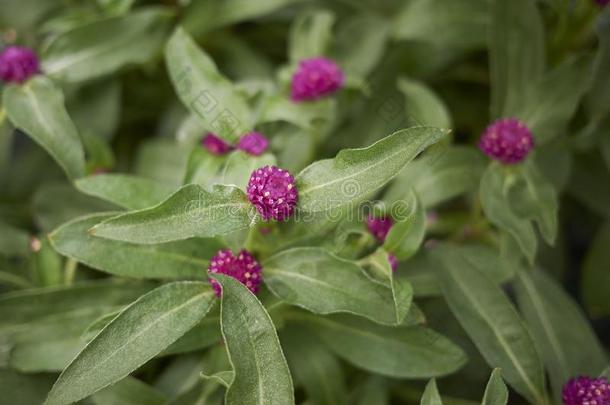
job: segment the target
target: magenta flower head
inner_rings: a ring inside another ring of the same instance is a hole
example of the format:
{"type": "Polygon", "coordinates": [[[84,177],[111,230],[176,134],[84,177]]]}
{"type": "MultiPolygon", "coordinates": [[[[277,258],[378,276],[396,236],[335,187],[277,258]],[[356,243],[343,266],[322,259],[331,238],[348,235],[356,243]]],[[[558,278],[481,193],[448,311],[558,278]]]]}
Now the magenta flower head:
{"type": "Polygon", "coordinates": [[[595,1],[599,6],[603,7],[609,4],[610,4],[610,0],[595,0],[595,1]]]}
{"type": "Polygon", "coordinates": [[[202,142],[203,147],[210,153],[214,155],[223,155],[229,152],[233,149],[232,146],[214,134],[210,132],[208,132],[203,139],[202,142]]]}
{"type": "Polygon", "coordinates": [[[562,393],[563,403],[566,405],[610,405],[610,384],[606,378],[598,378],[594,379],[586,376],[580,376],[570,380],[564,385],[562,393]]]}
{"type": "Polygon", "coordinates": [[[390,264],[392,271],[394,272],[397,270],[398,266],[399,263],[397,257],[392,254],[388,254],[388,260],[390,264]]]}
{"type": "Polygon", "coordinates": [[[315,100],[329,95],[335,92],[342,87],[345,79],[342,70],[332,61],[325,58],[320,57],[302,60],[292,78],[291,91],[291,99],[296,102],[315,100]]]}
{"type": "Polygon", "coordinates": [[[393,224],[392,218],[388,217],[375,217],[371,214],[366,220],[367,227],[371,234],[380,242],[384,242],[386,237],[390,230],[393,224]]]}
{"type": "Polygon", "coordinates": [[[243,151],[252,155],[258,156],[262,154],[267,150],[269,143],[267,139],[261,134],[257,132],[250,132],[241,137],[238,143],[237,148],[243,151]]]}
{"type": "MultiPolygon", "coordinates": [[[[241,250],[236,257],[229,249],[224,249],[219,251],[211,260],[208,270],[209,273],[218,273],[227,275],[234,278],[243,284],[253,293],[257,294],[262,278],[262,267],[256,260],[253,255],[246,250],[241,250]]],[[[221,296],[221,286],[215,279],[209,278],[210,282],[217,296],[221,296]]]]}
{"type": "Polygon", "coordinates": [[[487,127],[480,139],[479,144],[479,148],[488,156],[505,164],[513,164],[521,162],[527,155],[534,146],[534,142],[532,134],[528,127],[522,122],[516,119],[502,119],[494,122],[487,127]]]}
{"type": "Polygon", "coordinates": [[[252,173],[247,186],[247,192],[250,202],[254,205],[261,216],[266,221],[273,219],[282,221],[288,218],[293,212],[298,200],[298,193],[295,184],[294,177],[286,170],[273,166],[265,166],[256,170],[252,173]]]}
{"type": "Polygon", "coordinates": [[[8,46],[0,54],[0,79],[5,82],[10,83],[22,83],[24,82],[36,74],[40,72],[39,62],[35,53],[29,48],[14,46],[8,46]]]}

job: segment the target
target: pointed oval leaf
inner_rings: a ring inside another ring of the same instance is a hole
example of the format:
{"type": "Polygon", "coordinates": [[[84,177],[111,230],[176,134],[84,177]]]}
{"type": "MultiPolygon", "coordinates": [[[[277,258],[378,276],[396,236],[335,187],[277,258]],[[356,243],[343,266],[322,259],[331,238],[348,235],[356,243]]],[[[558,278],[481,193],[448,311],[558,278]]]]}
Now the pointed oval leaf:
{"type": "Polygon", "coordinates": [[[573,376],[582,375],[596,376],[608,365],[608,359],[589,322],[576,302],[568,295],[564,291],[557,282],[540,270],[528,271],[522,268],[518,273],[516,288],[518,304],[528,324],[535,342],[548,371],[555,398],[560,399],[563,385],[573,376]],[[578,346],[578,350],[573,349],[578,346]]]}
{"type": "Polygon", "coordinates": [[[206,314],[214,301],[214,294],[208,283],[200,282],[175,282],[160,287],[141,297],[125,309],[104,328],[78,355],[62,373],[53,387],[46,401],[46,405],[62,405],[78,401],[120,380],[162,351],[198,323],[206,314]]]}
{"type": "Polygon", "coordinates": [[[537,247],[537,239],[532,225],[528,219],[521,217],[515,213],[509,199],[508,191],[512,185],[510,183],[512,175],[506,173],[501,165],[492,162],[485,172],[481,181],[480,192],[479,191],[482,207],[486,215],[492,223],[508,233],[516,242],[527,259],[531,262],[533,262],[537,247]]]}
{"type": "Polygon", "coordinates": [[[426,230],[426,213],[424,208],[418,197],[413,190],[410,190],[405,199],[400,201],[395,202],[392,206],[393,218],[396,222],[392,227],[385,240],[383,246],[385,250],[393,254],[398,260],[406,260],[415,254],[423,241],[426,230]],[[399,207],[405,207],[401,209],[399,214],[399,207]]]}
{"type": "Polygon", "coordinates": [[[52,81],[43,76],[37,76],[21,86],[8,86],[3,93],[3,104],[9,119],[14,126],[22,130],[43,147],[57,162],[70,178],[78,178],[84,174],[84,150],[77,130],[65,109],[63,93],[52,81]]]}
{"type": "Polygon", "coordinates": [[[60,253],[96,269],[120,276],[136,278],[167,278],[171,279],[190,278],[203,278],[208,265],[208,261],[223,245],[212,239],[203,239],[197,238],[155,245],[142,245],[118,241],[93,236],[88,232],[93,226],[105,220],[116,216],[116,214],[94,214],[78,218],[63,225],[50,234],[49,238],[54,248],[60,253]]]}
{"type": "Polygon", "coordinates": [[[463,366],[467,360],[463,350],[443,336],[430,329],[419,326],[388,327],[369,322],[361,318],[347,315],[334,315],[326,317],[316,317],[305,313],[296,315],[294,320],[309,326],[326,344],[333,352],[350,363],[362,369],[387,376],[401,378],[430,378],[451,374],[463,366]]]}
{"type": "Polygon", "coordinates": [[[44,72],[54,78],[70,82],[78,82],[91,79],[112,73],[125,65],[137,63],[141,64],[153,58],[160,49],[169,31],[172,15],[169,9],[155,7],[145,9],[123,16],[104,19],[79,26],[56,37],[43,54],[42,68],[44,72]]]}
{"type": "Polygon", "coordinates": [[[501,371],[499,368],[495,368],[492,373],[486,387],[483,399],[482,400],[482,405],[506,405],[508,401],[508,390],[501,376],[501,371]]]}
{"type": "Polygon", "coordinates": [[[439,141],[449,131],[430,127],[414,127],[396,132],[366,148],[341,150],[335,158],[318,161],[305,168],[296,178],[299,195],[299,209],[308,212],[315,212],[332,210],[352,203],[354,204],[369,196],[388,182],[408,163],[427,147],[439,141]]]}
{"type": "Polygon", "coordinates": [[[510,300],[486,273],[468,263],[463,252],[457,248],[447,245],[443,245],[435,249],[434,254],[438,264],[435,269],[444,296],[452,312],[473,341],[490,366],[503,368],[505,379],[520,393],[534,403],[546,403],[545,382],[543,368],[531,336],[510,300]]]}
{"type": "Polygon", "coordinates": [[[442,401],[437,387],[436,381],[437,380],[433,379],[428,382],[426,386],[419,405],[442,405],[442,401]]]}
{"type": "Polygon", "coordinates": [[[363,269],[355,263],[338,257],[322,248],[305,247],[286,250],[267,259],[263,264],[264,282],[272,292],[285,302],[301,307],[318,314],[326,314],[345,312],[365,317],[375,322],[391,325],[399,324],[405,317],[411,304],[412,292],[408,286],[403,289],[405,296],[396,308],[391,289],[367,276],[363,269]]]}
{"type": "Polygon", "coordinates": [[[133,210],[147,208],[157,204],[165,199],[174,191],[171,187],[145,178],[124,174],[100,174],[79,179],[75,183],[76,187],[81,191],[86,194],[103,199],[122,207],[133,210]]]}
{"type": "Polygon", "coordinates": [[[214,186],[210,192],[198,185],[192,184],[183,187],[157,206],[147,209],[127,213],[107,220],[92,228],[91,232],[96,236],[128,242],[144,244],[154,244],[186,239],[194,237],[211,237],[225,235],[241,229],[248,228],[255,217],[255,210],[248,200],[244,192],[234,186],[214,186]]]}
{"type": "Polygon", "coordinates": [[[168,41],[165,51],[166,64],[173,84],[179,98],[187,109],[197,117],[205,128],[232,142],[247,130],[252,130],[251,113],[244,97],[231,82],[220,73],[211,58],[200,49],[193,40],[180,26],[168,41]]]}
{"type": "Polygon", "coordinates": [[[263,306],[253,294],[242,284],[233,278],[215,273],[213,277],[218,280],[222,287],[221,316],[221,327],[228,353],[235,375],[231,385],[226,392],[226,405],[248,405],[252,404],[261,405],[286,405],[295,403],[292,380],[274,325],[269,315],[263,306]]]}

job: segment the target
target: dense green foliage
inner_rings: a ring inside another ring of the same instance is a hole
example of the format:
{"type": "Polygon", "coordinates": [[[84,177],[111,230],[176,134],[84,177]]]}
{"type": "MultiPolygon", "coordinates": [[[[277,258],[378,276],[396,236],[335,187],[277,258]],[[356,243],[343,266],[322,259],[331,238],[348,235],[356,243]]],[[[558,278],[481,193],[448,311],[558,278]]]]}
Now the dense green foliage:
{"type": "Polygon", "coordinates": [[[610,296],[610,13],[592,0],[85,0],[0,1],[0,46],[27,45],[39,55],[41,72],[22,83],[1,83],[0,128],[0,404],[184,405],[199,404],[258,405],[508,404],[560,405],[562,387],[571,377],[608,375],[610,296]],[[299,200],[287,221],[263,221],[247,186],[254,170],[274,164],[292,173],[299,200]],[[516,118],[532,131],[534,147],[524,160],[512,165],[489,159],[477,145],[487,125],[500,118],[516,118]],[[303,59],[323,56],[336,62],[346,76],[340,91],[314,101],[298,102],[291,98],[292,75],[303,59]],[[262,266],[262,283],[257,295],[235,278],[206,271],[220,249],[248,250],[262,266]],[[241,149],[215,155],[200,142],[209,131],[232,146],[254,129],[270,141],[269,149],[255,156],[241,149]],[[369,216],[392,218],[393,227],[378,241],[365,225],[369,216]]]}

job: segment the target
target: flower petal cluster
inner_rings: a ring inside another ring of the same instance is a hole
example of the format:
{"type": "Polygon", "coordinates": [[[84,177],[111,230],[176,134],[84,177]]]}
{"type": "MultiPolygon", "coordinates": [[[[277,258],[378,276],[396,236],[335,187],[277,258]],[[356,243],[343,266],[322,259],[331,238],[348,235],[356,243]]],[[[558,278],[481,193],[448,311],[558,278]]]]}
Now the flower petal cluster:
{"type": "Polygon", "coordinates": [[[562,398],[565,405],[610,405],[610,382],[605,378],[592,378],[585,376],[580,376],[570,380],[564,385],[562,393],[562,398]]]}
{"type": "Polygon", "coordinates": [[[5,82],[10,83],[22,83],[24,82],[36,74],[40,72],[39,61],[35,53],[31,49],[17,46],[7,46],[0,54],[0,79],[5,82]]]}
{"type": "MultiPolygon", "coordinates": [[[[235,147],[253,156],[258,156],[262,154],[267,150],[269,143],[265,136],[258,132],[251,132],[242,136],[235,147]]],[[[204,137],[202,141],[203,147],[210,153],[214,155],[224,155],[236,148],[213,133],[209,132],[204,137]]]]}
{"type": "MultiPolygon", "coordinates": [[[[209,273],[224,274],[234,278],[246,286],[252,293],[256,294],[262,281],[262,267],[256,260],[253,255],[246,250],[242,250],[235,256],[230,249],[224,249],[217,252],[217,254],[210,260],[210,264],[208,270],[209,273]]],[[[221,296],[221,285],[215,280],[210,278],[210,282],[217,296],[221,296]]]]}
{"type": "Polygon", "coordinates": [[[487,127],[480,139],[479,144],[479,148],[488,156],[505,164],[515,164],[523,161],[534,146],[534,142],[532,134],[528,127],[522,122],[516,119],[505,119],[497,120],[487,127]]]}
{"type": "Polygon", "coordinates": [[[250,202],[254,205],[261,216],[266,221],[273,219],[283,221],[292,215],[298,200],[298,193],[296,187],[294,178],[287,170],[274,166],[265,166],[256,170],[252,173],[247,186],[247,192],[250,202]]]}
{"type": "Polygon", "coordinates": [[[292,78],[291,89],[291,99],[296,102],[317,100],[333,93],[341,88],[345,79],[344,74],[337,64],[327,58],[317,57],[300,61],[299,65],[292,78]]]}

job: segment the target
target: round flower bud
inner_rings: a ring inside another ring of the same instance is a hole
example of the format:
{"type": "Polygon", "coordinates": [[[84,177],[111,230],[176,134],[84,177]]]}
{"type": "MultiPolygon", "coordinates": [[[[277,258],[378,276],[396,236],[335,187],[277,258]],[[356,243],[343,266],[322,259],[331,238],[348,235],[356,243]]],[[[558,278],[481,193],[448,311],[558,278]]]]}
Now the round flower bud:
{"type": "Polygon", "coordinates": [[[479,144],[479,148],[488,156],[505,164],[513,164],[521,162],[527,155],[534,146],[534,141],[531,132],[524,123],[516,119],[502,119],[496,121],[487,127],[480,139],[479,144]]]}
{"type": "MultiPolygon", "coordinates": [[[[236,256],[228,249],[224,249],[219,251],[210,261],[208,272],[224,274],[234,278],[243,284],[253,293],[257,294],[262,278],[262,267],[250,253],[246,250],[241,250],[236,256]]],[[[210,282],[217,296],[221,296],[221,285],[215,280],[210,277],[210,282]]]]}
{"type": "Polygon", "coordinates": [[[38,58],[34,52],[28,48],[15,46],[7,46],[0,54],[0,79],[5,82],[10,83],[22,83],[41,71],[40,70],[38,58]]]}
{"type": "Polygon", "coordinates": [[[254,171],[251,176],[247,188],[247,192],[250,202],[254,205],[261,216],[266,221],[273,219],[282,221],[288,218],[293,212],[298,199],[298,195],[293,176],[286,170],[273,166],[264,166],[254,171]]]}
{"type": "Polygon", "coordinates": [[[261,134],[257,132],[250,132],[241,137],[238,143],[237,148],[245,152],[255,156],[258,156],[262,154],[267,150],[269,143],[267,139],[261,134]]]}
{"type": "Polygon", "coordinates": [[[580,376],[570,380],[564,385],[562,393],[563,403],[566,405],[606,405],[610,404],[610,384],[606,378],[598,378],[594,379],[586,376],[580,376]]]}
{"type": "Polygon", "coordinates": [[[375,217],[371,215],[367,218],[366,222],[368,229],[373,236],[380,242],[384,242],[386,237],[390,230],[393,224],[392,218],[388,217],[375,217]]]}
{"type": "Polygon", "coordinates": [[[344,82],[344,75],[340,68],[332,61],[325,58],[320,57],[302,60],[299,65],[292,78],[291,91],[291,99],[296,102],[305,101],[316,100],[331,94],[341,88],[344,82]]]}
{"type": "Polygon", "coordinates": [[[388,254],[388,260],[390,264],[392,271],[395,272],[398,267],[399,263],[397,257],[392,254],[388,254]]]}
{"type": "Polygon", "coordinates": [[[229,152],[233,149],[231,145],[226,142],[222,139],[218,137],[214,134],[210,132],[208,132],[203,139],[202,142],[203,147],[210,153],[214,155],[223,155],[229,152]]]}

